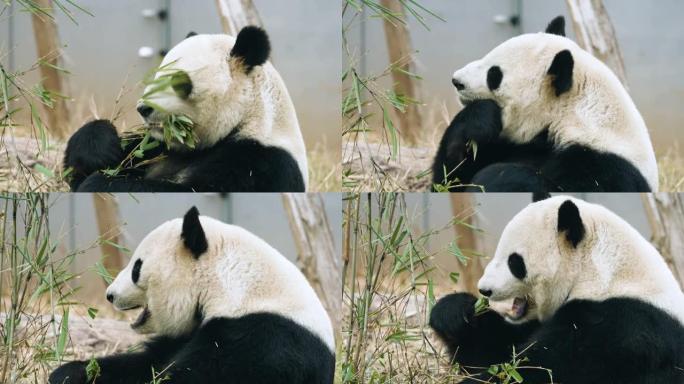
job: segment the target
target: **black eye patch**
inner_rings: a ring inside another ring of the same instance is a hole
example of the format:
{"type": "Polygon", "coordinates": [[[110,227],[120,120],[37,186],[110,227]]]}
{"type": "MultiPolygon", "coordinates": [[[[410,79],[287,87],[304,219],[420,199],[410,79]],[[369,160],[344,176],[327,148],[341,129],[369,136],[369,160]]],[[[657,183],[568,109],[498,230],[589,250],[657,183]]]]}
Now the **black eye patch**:
{"type": "Polygon", "coordinates": [[[503,78],[503,74],[499,66],[492,66],[487,73],[487,82],[488,88],[492,91],[498,89],[501,83],[503,78]]]}
{"type": "Polygon", "coordinates": [[[139,259],[135,261],[132,272],[132,280],[135,285],[138,281],[140,276],[140,271],[142,264],[143,263],[141,259],[139,259]]]}
{"type": "Polygon", "coordinates": [[[526,277],[526,268],[525,263],[521,255],[516,253],[512,253],[508,259],[508,265],[511,272],[513,276],[521,280],[526,277]]]}
{"type": "Polygon", "coordinates": [[[193,84],[189,76],[186,72],[182,71],[178,71],[171,75],[170,81],[172,88],[177,95],[182,99],[187,99],[192,92],[193,88],[193,84]]]}

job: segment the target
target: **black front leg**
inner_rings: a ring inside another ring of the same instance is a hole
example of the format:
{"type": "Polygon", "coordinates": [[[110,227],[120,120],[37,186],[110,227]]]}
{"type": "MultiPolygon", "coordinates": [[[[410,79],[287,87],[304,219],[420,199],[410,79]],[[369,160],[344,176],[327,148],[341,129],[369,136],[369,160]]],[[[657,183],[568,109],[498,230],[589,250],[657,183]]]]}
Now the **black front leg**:
{"type": "Polygon", "coordinates": [[[467,367],[476,367],[487,368],[491,365],[507,362],[511,360],[513,346],[525,340],[539,327],[539,323],[534,321],[519,325],[510,324],[500,315],[493,311],[488,311],[475,316],[475,309],[476,297],[466,293],[454,293],[446,296],[439,300],[430,314],[430,325],[447,345],[454,360],[467,367]]]}
{"type": "MultiPolygon", "coordinates": [[[[133,134],[126,136],[122,139],[117,133],[115,126],[109,120],[95,120],[85,124],[72,135],[67,144],[64,161],[64,169],[72,169],[68,181],[72,191],[77,191],[88,178],[95,173],[107,169],[113,169],[122,166],[121,174],[138,176],[144,174],[145,167],[139,164],[145,161],[152,159],[164,153],[165,147],[163,143],[155,144],[153,139],[145,140],[142,135],[133,134]],[[149,147],[135,156],[131,153],[140,150],[141,145],[149,147]]],[[[92,190],[90,186],[87,191],[101,192],[99,190],[92,190]]]]}
{"type": "Polygon", "coordinates": [[[158,374],[166,369],[172,356],[186,344],[188,339],[184,337],[158,337],[148,342],[142,351],[138,352],[118,354],[96,359],[100,370],[96,378],[87,378],[86,369],[89,361],[75,361],[64,364],[53,371],[49,377],[48,384],[145,384],[151,382],[154,374],[158,374]]]}
{"type": "Polygon", "coordinates": [[[71,168],[71,173],[69,179],[69,183],[72,191],[77,190],[80,184],[92,173],[103,169],[116,167],[124,159],[125,155],[121,145],[121,140],[117,133],[115,126],[108,120],[96,120],[87,123],[77,130],[68,141],[65,152],[64,163],[64,170],[71,168]]]}
{"type": "Polygon", "coordinates": [[[170,192],[193,192],[193,190],[188,186],[167,181],[150,179],[130,175],[124,176],[108,177],[98,172],[96,172],[82,182],[77,192],[170,192]]]}
{"type": "Polygon", "coordinates": [[[433,175],[433,184],[444,185],[453,184],[453,188],[462,184],[468,184],[477,171],[490,164],[499,160],[502,152],[494,148],[489,148],[490,144],[497,142],[502,129],[501,114],[501,109],[493,100],[479,100],[471,103],[458,113],[447,129],[442,139],[432,167],[433,175]]]}
{"type": "Polygon", "coordinates": [[[97,359],[97,363],[99,367],[99,374],[95,377],[87,378],[86,368],[89,361],[73,361],[65,364],[53,371],[49,378],[48,384],[88,384],[92,383],[103,384],[140,384],[149,383],[153,377],[153,367],[156,371],[160,371],[164,367],[155,367],[156,359],[147,352],[142,352],[138,353],[122,354],[97,359]]]}

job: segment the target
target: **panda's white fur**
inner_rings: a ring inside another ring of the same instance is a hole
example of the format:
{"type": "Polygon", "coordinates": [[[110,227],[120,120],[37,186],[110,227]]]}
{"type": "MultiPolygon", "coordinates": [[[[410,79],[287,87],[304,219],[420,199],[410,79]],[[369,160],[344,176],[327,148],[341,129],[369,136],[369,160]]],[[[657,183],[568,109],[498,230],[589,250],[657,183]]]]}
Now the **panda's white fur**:
{"type": "MultiPolygon", "coordinates": [[[[193,89],[187,101],[180,98],[170,87],[151,94],[149,100],[171,113],[188,115],[194,123],[193,130],[198,137],[198,148],[210,147],[229,134],[240,124],[239,137],[253,139],[265,145],[283,148],[294,157],[302,174],[305,185],[308,185],[308,168],[305,147],[299,124],[291,98],[279,73],[269,61],[248,71],[244,70],[242,61],[229,55],[236,41],[232,36],[220,34],[214,35],[202,34],[188,37],[170,50],[165,56],[155,77],[167,75],[174,70],[186,71],[192,82],[193,89]]],[[[152,129],[152,134],[159,140],[163,139],[161,130],[154,127],[166,117],[164,112],[156,110],[144,120],[152,129]]],[[[156,87],[153,83],[146,88],[145,93],[156,87]]],[[[176,144],[177,149],[183,149],[182,144],[176,144]]]]}
{"type": "Polygon", "coordinates": [[[466,85],[465,89],[458,93],[463,104],[476,99],[494,99],[502,108],[503,135],[515,143],[527,143],[548,126],[549,138],[558,149],[573,144],[579,144],[601,151],[617,154],[628,160],[641,172],[653,191],[658,191],[658,171],[654,152],[645,122],[625,89],[613,72],[607,66],[584,50],[568,38],[548,33],[531,33],[511,38],[495,48],[481,59],[467,65],[453,74],[453,78],[466,85]],[[573,85],[569,92],[557,97],[550,85],[551,79],[547,72],[556,54],[564,50],[569,50],[574,60],[573,85]],[[498,88],[492,91],[487,87],[487,71],[493,66],[499,66],[503,74],[503,80],[498,88]]]}
{"type": "Polygon", "coordinates": [[[527,298],[529,307],[526,316],[512,322],[522,322],[534,319],[544,321],[554,314],[560,306],[572,299],[585,299],[599,301],[616,297],[636,298],[651,304],[671,315],[684,325],[684,294],[662,257],[655,248],[624,220],[604,207],[567,196],[557,196],[530,205],[517,214],[505,227],[494,255],[478,284],[479,289],[492,291],[491,301],[509,301],[514,298],[527,298]],[[583,239],[574,247],[557,229],[559,206],[569,199],[577,206],[586,231],[583,239]],[[523,256],[528,273],[523,281],[513,276],[507,262],[512,252],[523,256]]]}
{"type": "Polygon", "coordinates": [[[312,287],[300,271],[280,253],[257,236],[238,226],[230,225],[208,217],[200,216],[200,220],[209,248],[196,260],[181,239],[183,219],[176,219],[165,222],[147,235],[135,250],[130,262],[107,289],[107,294],[112,296],[115,307],[122,310],[144,306],[149,316],[141,326],[133,326],[139,332],[176,336],[191,330],[194,325],[196,308],[201,308],[203,321],[224,317],[232,318],[259,312],[267,312],[281,315],[304,327],[320,338],[334,352],[334,339],[331,321],[312,287]],[[138,281],[135,285],[131,275],[137,259],[143,260],[138,281]]]}

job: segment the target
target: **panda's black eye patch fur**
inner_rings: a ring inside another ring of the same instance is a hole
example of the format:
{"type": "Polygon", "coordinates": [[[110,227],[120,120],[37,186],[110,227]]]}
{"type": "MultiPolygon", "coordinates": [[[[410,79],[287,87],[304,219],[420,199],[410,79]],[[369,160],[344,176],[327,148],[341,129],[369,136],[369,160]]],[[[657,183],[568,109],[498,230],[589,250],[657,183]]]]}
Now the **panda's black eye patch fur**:
{"type": "Polygon", "coordinates": [[[487,73],[487,82],[488,88],[492,91],[498,89],[501,83],[503,78],[503,74],[499,66],[492,66],[487,73]]]}
{"type": "Polygon", "coordinates": [[[193,84],[189,76],[186,72],[182,71],[176,71],[171,77],[171,85],[175,93],[182,99],[187,99],[191,93],[193,88],[193,84]]]}
{"type": "Polygon", "coordinates": [[[141,259],[139,259],[135,261],[132,271],[132,280],[135,285],[138,281],[140,276],[140,271],[142,264],[143,263],[141,259]]]}
{"type": "Polygon", "coordinates": [[[526,268],[525,263],[521,255],[516,253],[512,253],[508,259],[508,265],[510,270],[514,277],[521,280],[526,277],[526,268]]]}

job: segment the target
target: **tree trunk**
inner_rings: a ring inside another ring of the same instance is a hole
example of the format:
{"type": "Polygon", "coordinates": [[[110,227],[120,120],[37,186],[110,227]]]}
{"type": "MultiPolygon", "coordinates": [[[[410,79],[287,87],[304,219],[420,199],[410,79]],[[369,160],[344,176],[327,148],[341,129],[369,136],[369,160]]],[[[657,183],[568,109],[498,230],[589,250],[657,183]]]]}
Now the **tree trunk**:
{"type": "Polygon", "coordinates": [[[216,0],[217,7],[222,27],[224,33],[235,37],[239,31],[244,27],[249,25],[262,26],[261,20],[252,0],[216,0]]]}
{"type": "Polygon", "coordinates": [[[45,14],[34,13],[31,15],[38,59],[45,62],[40,65],[40,72],[43,79],[43,87],[53,95],[53,107],[47,106],[44,107],[48,122],[48,129],[51,134],[58,138],[63,139],[67,137],[69,132],[69,115],[65,101],[60,95],[64,95],[61,74],[57,68],[59,67],[58,59],[61,54],[58,32],[56,22],[54,18],[51,0],[34,0],[37,6],[53,17],[48,16],[45,14]]]}
{"type": "MultiPolygon", "coordinates": [[[[413,50],[411,46],[410,34],[407,25],[398,21],[384,19],[384,28],[390,64],[397,67],[391,72],[394,85],[395,94],[402,95],[410,100],[418,100],[419,91],[418,86],[407,73],[413,73],[413,50]]],[[[422,121],[418,105],[409,103],[406,107],[404,112],[397,111],[399,119],[399,127],[402,139],[411,144],[415,144],[420,136],[422,121]]],[[[404,8],[401,2],[396,0],[380,0],[381,5],[389,9],[393,14],[404,15],[404,8]]]]}
{"type": "Polygon", "coordinates": [[[318,294],[331,318],[336,334],[340,332],[342,285],[342,264],[340,255],[335,247],[332,232],[327,219],[322,198],[317,194],[293,193],[282,194],[284,207],[287,214],[297,249],[299,267],[318,294]]]}
{"type": "Polygon", "coordinates": [[[602,0],[566,0],[572,19],[577,42],[580,46],[592,54],[606,64],[618,77],[625,87],[627,83],[626,74],[623,57],[617,40],[615,31],[611,21],[602,0]]]}
{"type": "Polygon", "coordinates": [[[109,242],[101,242],[100,246],[103,257],[103,265],[108,272],[114,277],[125,265],[124,256],[121,250],[112,244],[122,245],[122,236],[118,202],[116,197],[112,194],[96,193],[93,196],[94,207],[99,234],[101,240],[106,240],[109,242]]]}
{"type": "MultiPolygon", "coordinates": [[[[476,295],[478,291],[477,286],[478,281],[483,273],[483,268],[479,258],[471,258],[467,265],[459,264],[459,284],[461,289],[476,295]]],[[[470,225],[474,225],[474,207],[472,194],[458,193],[451,193],[450,196],[453,216],[461,220],[470,225]]],[[[479,240],[475,232],[471,229],[464,226],[456,225],[454,226],[457,244],[466,254],[481,250],[479,240]]]]}
{"type": "Polygon", "coordinates": [[[682,286],[684,283],[684,201],[682,194],[672,193],[657,193],[655,194],[642,194],[642,198],[647,215],[652,231],[652,242],[665,259],[682,286]]]}

